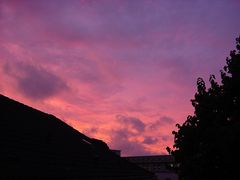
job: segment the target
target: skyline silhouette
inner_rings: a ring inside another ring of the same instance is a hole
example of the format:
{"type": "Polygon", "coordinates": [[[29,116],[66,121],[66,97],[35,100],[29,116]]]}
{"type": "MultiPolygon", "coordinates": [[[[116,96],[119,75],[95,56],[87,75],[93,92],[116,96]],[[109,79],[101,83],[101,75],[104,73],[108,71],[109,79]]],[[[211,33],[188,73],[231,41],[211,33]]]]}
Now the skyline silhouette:
{"type": "Polygon", "coordinates": [[[90,180],[99,179],[140,179],[144,180],[149,179],[155,179],[153,174],[135,165],[128,162],[111,151],[103,141],[91,138],[79,132],[54,116],[40,111],[11,99],[0,94],[0,117],[1,115],[0,124],[0,143],[1,147],[0,152],[0,164],[1,170],[0,179],[92,179],[90,180]]]}

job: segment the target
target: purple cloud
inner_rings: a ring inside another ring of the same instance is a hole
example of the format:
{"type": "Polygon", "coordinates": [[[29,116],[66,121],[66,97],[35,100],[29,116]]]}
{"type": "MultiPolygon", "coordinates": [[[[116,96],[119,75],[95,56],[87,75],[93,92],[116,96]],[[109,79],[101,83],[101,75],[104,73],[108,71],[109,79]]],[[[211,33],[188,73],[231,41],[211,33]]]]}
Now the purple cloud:
{"type": "Polygon", "coordinates": [[[163,135],[161,139],[164,141],[168,141],[173,138],[169,135],[163,135]]]}
{"type": "Polygon", "coordinates": [[[153,137],[147,136],[144,138],[144,141],[142,143],[150,145],[155,144],[158,142],[158,139],[153,137]]]}
{"type": "Polygon", "coordinates": [[[111,130],[111,147],[113,147],[116,149],[122,150],[123,155],[132,155],[136,154],[141,155],[145,155],[147,154],[150,155],[154,153],[146,146],[152,145],[156,145],[159,141],[159,139],[150,135],[146,135],[147,131],[146,130],[146,125],[139,118],[120,115],[116,115],[116,119],[120,126],[116,129],[111,130]]]}
{"type": "Polygon", "coordinates": [[[27,64],[16,63],[15,65],[11,64],[6,64],[5,67],[5,73],[11,76],[15,77],[20,92],[27,97],[34,99],[44,99],[58,94],[58,93],[67,89],[67,85],[66,84],[61,78],[54,74],[39,66],[37,67],[33,65],[27,64]]]}
{"type": "Polygon", "coordinates": [[[142,132],[144,132],[145,128],[146,125],[139,119],[134,117],[130,117],[121,115],[117,115],[116,117],[119,122],[124,126],[130,128],[128,129],[133,129],[137,131],[137,133],[142,132]]]}
{"type": "Polygon", "coordinates": [[[92,128],[88,128],[83,131],[83,133],[87,135],[94,136],[99,130],[99,128],[95,127],[90,127],[92,128]]]}
{"type": "Polygon", "coordinates": [[[151,154],[151,152],[147,150],[146,149],[142,143],[137,141],[130,140],[131,135],[130,134],[126,129],[122,128],[123,129],[119,129],[112,132],[111,145],[116,149],[122,150],[123,155],[137,155],[135,154],[142,155],[151,154]]]}
{"type": "Polygon", "coordinates": [[[160,118],[160,121],[164,124],[170,124],[174,123],[174,121],[171,117],[165,116],[164,116],[160,118]]]}
{"type": "Polygon", "coordinates": [[[166,116],[162,116],[160,119],[154,122],[149,125],[149,129],[155,130],[161,127],[168,126],[166,125],[171,125],[175,123],[174,119],[170,117],[166,116]]]}
{"type": "Polygon", "coordinates": [[[111,132],[111,146],[115,148],[115,149],[119,149],[122,150],[124,155],[132,155],[136,154],[136,153],[140,155],[147,154],[152,154],[152,152],[146,149],[146,148],[144,144],[152,144],[157,142],[157,140],[149,136],[145,137],[144,136],[145,130],[146,125],[139,119],[134,117],[130,117],[121,115],[117,115],[116,118],[117,122],[121,125],[117,129],[113,129],[111,132]],[[144,142],[138,139],[140,137],[144,137],[144,138],[144,142]]]}

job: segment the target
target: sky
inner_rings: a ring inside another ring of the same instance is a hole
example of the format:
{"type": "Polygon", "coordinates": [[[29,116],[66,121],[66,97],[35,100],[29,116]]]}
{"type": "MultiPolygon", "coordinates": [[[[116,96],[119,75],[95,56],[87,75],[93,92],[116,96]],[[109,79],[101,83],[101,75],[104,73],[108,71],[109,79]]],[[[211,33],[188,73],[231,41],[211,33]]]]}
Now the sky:
{"type": "Polygon", "coordinates": [[[0,93],[40,110],[56,116],[86,135],[105,141],[111,149],[120,149],[123,156],[151,155],[166,154],[166,146],[173,146],[172,130],[176,130],[175,124],[184,122],[187,116],[195,113],[190,102],[196,91],[196,78],[203,77],[207,82],[210,74],[214,74],[219,78],[219,70],[224,66],[226,58],[231,50],[235,48],[235,39],[240,33],[240,24],[237,20],[240,16],[240,1],[236,0],[124,0],[23,0],[0,0],[0,93]]]}

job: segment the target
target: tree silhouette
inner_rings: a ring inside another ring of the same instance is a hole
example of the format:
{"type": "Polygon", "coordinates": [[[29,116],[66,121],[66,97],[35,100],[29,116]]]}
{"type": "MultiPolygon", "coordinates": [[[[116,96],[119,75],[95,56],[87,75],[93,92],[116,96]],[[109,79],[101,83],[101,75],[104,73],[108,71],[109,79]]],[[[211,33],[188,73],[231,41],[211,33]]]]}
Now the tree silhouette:
{"type": "Polygon", "coordinates": [[[197,83],[197,91],[193,100],[191,100],[193,106],[195,110],[193,116],[188,116],[186,121],[181,125],[177,124],[178,131],[173,131],[174,139],[174,148],[172,151],[168,146],[166,150],[175,157],[176,163],[175,167],[179,174],[180,179],[187,180],[228,179],[235,180],[240,179],[239,167],[240,159],[240,153],[238,148],[240,147],[240,35],[236,40],[236,50],[230,51],[230,57],[226,59],[226,64],[221,72],[221,84],[217,83],[213,74],[209,77],[210,88],[206,88],[204,80],[202,78],[198,78],[197,83]]]}

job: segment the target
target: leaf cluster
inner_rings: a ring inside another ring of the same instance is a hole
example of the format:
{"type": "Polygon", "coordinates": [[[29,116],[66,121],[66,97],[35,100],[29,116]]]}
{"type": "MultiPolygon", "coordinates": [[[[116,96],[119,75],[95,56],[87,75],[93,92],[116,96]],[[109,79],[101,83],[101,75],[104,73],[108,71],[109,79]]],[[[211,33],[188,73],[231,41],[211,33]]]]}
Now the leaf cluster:
{"type": "Polygon", "coordinates": [[[185,180],[220,179],[240,179],[240,175],[238,172],[238,166],[234,165],[239,163],[240,157],[237,147],[240,147],[240,35],[236,40],[236,50],[230,51],[230,56],[226,60],[226,64],[220,72],[221,74],[221,83],[219,84],[216,80],[215,76],[211,75],[209,79],[210,86],[207,90],[204,80],[201,78],[197,78],[197,92],[191,102],[195,110],[193,116],[188,116],[186,120],[182,125],[177,124],[178,131],[173,131],[174,139],[174,149],[167,148],[168,152],[175,157],[176,163],[175,167],[179,174],[180,178],[185,180]]]}

